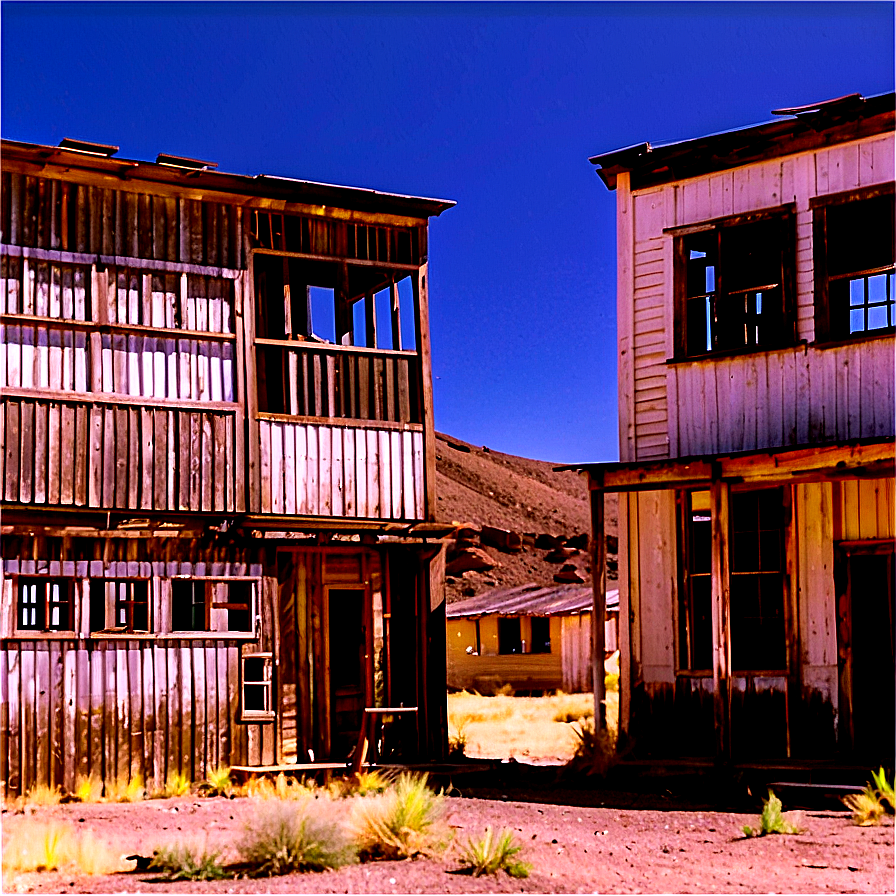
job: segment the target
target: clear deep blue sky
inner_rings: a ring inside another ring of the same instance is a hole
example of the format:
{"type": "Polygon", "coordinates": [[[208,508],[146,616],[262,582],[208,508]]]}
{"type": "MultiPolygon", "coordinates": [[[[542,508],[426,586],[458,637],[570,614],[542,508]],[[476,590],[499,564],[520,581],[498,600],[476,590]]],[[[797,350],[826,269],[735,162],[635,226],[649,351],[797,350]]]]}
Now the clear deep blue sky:
{"type": "Polygon", "coordinates": [[[217,161],[223,171],[274,174],[457,200],[457,205],[432,223],[430,249],[431,328],[437,429],[503,451],[562,462],[617,459],[615,327],[615,194],[607,192],[586,160],[590,155],[646,140],[656,143],[694,137],[770,119],[770,110],[858,92],[869,96],[894,89],[894,3],[362,4],[2,3],[2,135],[7,138],[55,145],[64,136],[120,145],[121,156],[153,160],[160,151],[217,161]]]}

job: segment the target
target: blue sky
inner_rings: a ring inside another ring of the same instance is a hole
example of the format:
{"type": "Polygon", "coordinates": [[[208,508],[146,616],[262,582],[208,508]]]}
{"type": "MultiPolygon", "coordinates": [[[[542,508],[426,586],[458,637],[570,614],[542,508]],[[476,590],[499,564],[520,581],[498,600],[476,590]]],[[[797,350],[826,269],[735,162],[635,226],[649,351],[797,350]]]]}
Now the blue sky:
{"type": "Polygon", "coordinates": [[[276,174],[451,199],[459,203],[432,224],[429,254],[436,427],[457,437],[503,451],[561,462],[616,460],[615,201],[587,163],[589,155],[635,143],[684,139],[770,119],[769,110],[859,92],[869,96],[894,89],[894,3],[350,4],[2,3],[2,133],[5,138],[53,144],[66,136],[121,145],[120,156],[152,160],[161,151],[216,161],[225,172],[276,174]]]}

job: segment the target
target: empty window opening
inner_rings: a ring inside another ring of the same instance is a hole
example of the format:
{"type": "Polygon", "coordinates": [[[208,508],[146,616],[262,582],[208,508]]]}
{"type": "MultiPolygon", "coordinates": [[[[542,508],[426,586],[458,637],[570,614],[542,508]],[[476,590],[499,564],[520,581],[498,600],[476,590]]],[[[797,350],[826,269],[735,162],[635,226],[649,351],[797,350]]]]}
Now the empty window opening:
{"type": "Polygon", "coordinates": [[[253,630],[255,581],[246,580],[223,581],[211,579],[173,579],[171,583],[171,623],[173,631],[212,631],[249,632],[253,630]]]}
{"type": "Polygon", "coordinates": [[[531,623],[531,637],[530,652],[534,654],[542,654],[551,653],[550,621],[550,617],[532,617],[530,621],[531,623]]]}
{"type": "Polygon", "coordinates": [[[308,286],[310,315],[313,325],[311,332],[320,339],[332,343],[336,343],[335,302],[335,290],[331,288],[315,286],[308,286]]]}
{"type": "Polygon", "coordinates": [[[709,492],[690,492],[685,496],[684,507],[683,547],[684,561],[684,582],[680,593],[679,616],[679,668],[690,671],[710,671],[712,666],[711,573],[711,522],[709,492]]]}
{"type": "Polygon", "coordinates": [[[25,630],[42,631],[69,631],[73,629],[72,580],[37,577],[31,578],[19,577],[18,584],[17,628],[25,630]]]}
{"type": "Polygon", "coordinates": [[[272,694],[272,656],[268,653],[261,654],[243,654],[242,659],[242,714],[243,718],[269,717],[273,715],[272,694]]]}
{"type": "Polygon", "coordinates": [[[521,626],[519,617],[498,617],[498,652],[503,655],[508,654],[517,654],[522,653],[521,626]]]}
{"type": "Polygon", "coordinates": [[[793,340],[788,308],[789,215],[754,221],[724,223],[706,231],[690,234],[680,238],[678,253],[682,270],[678,277],[679,288],[683,293],[683,305],[679,322],[678,352],[690,356],[712,352],[771,347],[793,340]]]}
{"type": "Polygon", "coordinates": [[[151,617],[149,600],[150,590],[148,580],[113,580],[95,579],[90,582],[90,627],[92,632],[107,631],[146,633],[150,631],[150,621],[151,617]]]}

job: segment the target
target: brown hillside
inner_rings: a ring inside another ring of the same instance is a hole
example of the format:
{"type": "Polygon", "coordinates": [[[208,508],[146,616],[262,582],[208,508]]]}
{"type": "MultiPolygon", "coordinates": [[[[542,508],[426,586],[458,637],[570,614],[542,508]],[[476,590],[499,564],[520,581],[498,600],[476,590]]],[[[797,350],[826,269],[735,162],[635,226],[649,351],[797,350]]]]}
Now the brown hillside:
{"type": "MultiPolygon", "coordinates": [[[[562,540],[590,534],[590,514],[586,485],[583,478],[572,472],[555,473],[551,462],[523,458],[471,445],[447,435],[437,434],[437,470],[438,520],[471,526],[475,531],[487,526],[514,531],[524,537],[523,551],[510,553],[485,544],[481,547],[498,563],[492,571],[448,575],[448,601],[496,587],[513,587],[529,583],[553,585],[555,576],[565,564],[572,564],[586,583],[591,581],[589,556],[586,548],[559,562],[548,562],[544,559],[551,551],[533,545],[538,535],[549,534],[562,540]]],[[[615,496],[608,496],[606,508],[609,547],[612,551],[608,564],[609,577],[615,578],[617,507],[615,496]]]]}

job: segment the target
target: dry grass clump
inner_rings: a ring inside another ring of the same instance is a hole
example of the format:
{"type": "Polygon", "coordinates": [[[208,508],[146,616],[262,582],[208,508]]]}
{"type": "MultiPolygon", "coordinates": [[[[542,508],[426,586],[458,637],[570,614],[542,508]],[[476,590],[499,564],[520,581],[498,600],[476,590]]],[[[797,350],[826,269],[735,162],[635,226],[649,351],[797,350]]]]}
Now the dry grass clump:
{"type": "Polygon", "coordinates": [[[426,775],[418,776],[402,773],[391,787],[381,794],[358,800],[353,804],[350,824],[363,859],[403,859],[435,853],[447,843],[447,833],[441,823],[445,808],[443,795],[428,789],[426,775]]]}
{"type": "Polygon", "coordinates": [[[203,881],[224,879],[231,876],[220,860],[221,850],[209,850],[207,846],[186,842],[162,846],[156,849],[148,870],[160,872],[165,880],[174,881],[182,880],[203,881]]]}
{"type": "Polygon", "coordinates": [[[280,875],[294,872],[326,870],[357,862],[358,850],[345,824],[346,811],[330,798],[316,799],[307,797],[302,800],[266,800],[259,803],[240,846],[240,853],[248,868],[249,875],[255,877],[280,875]]]}
{"type": "Polygon", "coordinates": [[[229,796],[233,791],[233,782],[231,774],[231,770],[229,766],[220,766],[208,771],[205,782],[201,784],[199,789],[204,795],[211,796],[229,796]]]}
{"type": "Polygon", "coordinates": [[[63,795],[61,789],[57,786],[50,787],[44,784],[35,784],[23,797],[16,799],[16,807],[20,809],[26,806],[35,808],[56,806],[62,801],[63,795]]]}
{"type": "Polygon", "coordinates": [[[841,800],[852,813],[854,823],[860,826],[867,826],[880,824],[883,817],[887,814],[893,814],[896,809],[896,795],[893,784],[887,780],[885,769],[881,767],[878,773],[871,771],[872,781],[868,783],[862,793],[845,796],[841,800]]]}
{"type": "Polygon", "coordinates": [[[164,782],[158,787],[151,790],[150,794],[150,798],[155,799],[162,799],[183,796],[190,793],[192,785],[190,778],[186,775],[180,772],[170,772],[164,782]]]}
{"type": "Polygon", "coordinates": [[[52,871],[70,868],[89,875],[109,874],[117,871],[126,870],[127,866],[120,853],[108,844],[100,841],[89,832],[78,832],[69,824],[55,820],[45,821],[32,820],[24,822],[15,828],[3,850],[2,865],[4,872],[19,872],[52,871]]]}
{"type": "Polygon", "coordinates": [[[77,777],[73,796],[76,801],[84,803],[97,803],[102,800],[103,790],[103,782],[97,775],[92,774],[86,777],[82,776],[77,777]]]}
{"type": "Polygon", "coordinates": [[[527,878],[532,867],[517,858],[523,847],[516,843],[512,831],[504,829],[495,838],[491,827],[487,827],[484,836],[478,840],[469,839],[461,854],[461,869],[475,877],[485,874],[496,874],[500,871],[504,871],[513,878],[527,878]]]}
{"type": "Polygon", "coordinates": [[[296,778],[288,777],[281,772],[273,780],[265,777],[251,779],[235,791],[241,796],[265,800],[296,800],[303,799],[315,793],[317,788],[313,781],[308,783],[296,778]]]}
{"type": "Polygon", "coordinates": [[[123,775],[105,782],[104,791],[105,799],[110,802],[127,803],[140,801],[146,798],[147,792],[141,777],[137,775],[131,778],[123,775]]]}
{"type": "Polygon", "coordinates": [[[616,731],[611,729],[596,731],[593,717],[579,720],[577,724],[571,727],[577,741],[574,757],[565,765],[566,772],[595,774],[604,777],[618,760],[616,749],[616,731]]]}

